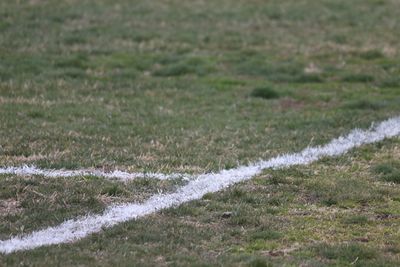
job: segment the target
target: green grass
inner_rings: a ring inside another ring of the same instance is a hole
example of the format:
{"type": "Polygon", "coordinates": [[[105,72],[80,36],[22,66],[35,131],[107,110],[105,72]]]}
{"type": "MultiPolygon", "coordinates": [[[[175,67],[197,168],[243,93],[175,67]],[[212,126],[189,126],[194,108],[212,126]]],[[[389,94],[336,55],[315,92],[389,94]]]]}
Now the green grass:
{"type": "Polygon", "coordinates": [[[376,258],[377,254],[375,250],[364,248],[366,247],[358,244],[344,244],[346,245],[330,246],[318,246],[315,250],[318,255],[327,259],[333,260],[337,259],[349,263],[355,263],[358,259],[363,260],[368,260],[376,258]]]}
{"type": "Polygon", "coordinates": [[[259,87],[252,90],[251,96],[256,97],[267,99],[279,98],[279,94],[273,89],[269,87],[259,87]]]}
{"type": "Polygon", "coordinates": [[[381,164],[374,166],[373,170],[376,174],[380,175],[380,177],[383,181],[396,183],[400,184],[400,166],[398,162],[389,162],[381,164]]]}
{"type": "Polygon", "coordinates": [[[344,76],[342,80],[344,82],[353,83],[365,83],[372,82],[374,81],[374,77],[370,75],[366,74],[350,74],[345,76],[344,76]]]}
{"type": "MultiPolygon", "coordinates": [[[[125,0],[44,1],[0,1],[0,166],[31,164],[46,168],[96,168],[108,170],[203,173],[232,167],[323,143],[356,127],[369,127],[371,123],[399,114],[400,91],[399,36],[399,2],[392,0],[361,0],[209,1],[131,1],[125,0]]],[[[343,254],[348,243],[360,257],[354,264],[398,264],[398,235],[392,231],[397,226],[399,169],[391,147],[397,145],[397,140],[357,150],[355,158],[327,159],[310,166],[268,172],[250,182],[236,186],[220,194],[208,194],[204,199],[133,222],[129,222],[74,244],[50,247],[0,257],[0,265],[89,265],[193,265],[197,264],[266,266],[273,265],[344,265],[356,260],[343,254]],[[358,237],[374,240],[358,246],[358,237]],[[377,252],[373,257],[362,257],[371,249],[377,252]],[[360,236],[364,227],[372,236],[360,236]],[[376,158],[381,148],[385,158],[376,158]],[[330,259],[324,251],[334,251],[330,259]]],[[[160,189],[169,193],[185,182],[138,180],[125,184],[86,177],[54,179],[0,175],[0,234],[1,238],[42,228],[89,212],[98,213],[111,203],[142,201],[160,189]]]]}
{"type": "Polygon", "coordinates": [[[348,224],[359,224],[363,225],[368,223],[368,217],[361,215],[356,215],[354,216],[350,216],[344,219],[343,222],[343,223],[348,224]]]}

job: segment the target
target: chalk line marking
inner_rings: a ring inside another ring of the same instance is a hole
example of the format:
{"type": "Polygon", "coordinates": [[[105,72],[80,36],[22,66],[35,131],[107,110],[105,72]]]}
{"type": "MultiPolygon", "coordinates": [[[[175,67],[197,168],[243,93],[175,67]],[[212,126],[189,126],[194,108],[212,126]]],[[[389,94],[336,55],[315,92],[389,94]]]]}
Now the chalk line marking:
{"type": "Polygon", "coordinates": [[[106,209],[103,214],[95,215],[88,215],[84,217],[69,220],[55,227],[50,227],[21,236],[12,237],[11,239],[0,241],[0,252],[5,253],[11,253],[16,251],[33,249],[41,246],[71,242],[81,239],[92,233],[100,232],[104,227],[110,227],[123,222],[145,216],[163,209],[175,206],[192,200],[199,199],[207,193],[216,192],[233,184],[249,179],[254,176],[261,173],[263,169],[270,168],[274,169],[287,167],[295,165],[305,165],[324,157],[338,156],[348,151],[353,148],[358,147],[364,144],[373,143],[388,138],[400,135],[400,117],[395,117],[382,122],[373,127],[368,130],[355,129],[345,136],[334,139],[326,145],[308,148],[298,153],[282,155],[266,161],[260,161],[247,166],[240,166],[234,169],[227,170],[223,170],[217,173],[203,174],[179,189],[175,193],[167,194],[157,194],[140,204],[134,203],[129,203],[117,205],[113,205],[106,209]]]}
{"type": "Polygon", "coordinates": [[[24,165],[25,166],[11,167],[6,167],[0,168],[0,174],[13,174],[22,176],[31,175],[36,175],[53,178],[62,177],[90,176],[103,177],[109,179],[115,179],[123,181],[133,180],[139,178],[146,178],[164,180],[170,180],[174,179],[183,178],[188,180],[193,176],[191,175],[182,173],[171,173],[171,174],[138,172],[134,173],[126,172],[118,170],[111,172],[106,172],[99,170],[92,170],[88,169],[78,170],[66,170],[44,169],[37,168],[36,166],[32,166],[24,165]]]}

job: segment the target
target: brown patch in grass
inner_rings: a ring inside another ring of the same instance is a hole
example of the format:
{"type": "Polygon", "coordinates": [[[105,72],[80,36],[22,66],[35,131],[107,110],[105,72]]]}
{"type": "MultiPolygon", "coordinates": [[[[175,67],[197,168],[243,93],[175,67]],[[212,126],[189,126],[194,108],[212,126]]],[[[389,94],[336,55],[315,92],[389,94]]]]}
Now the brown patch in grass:
{"type": "Polygon", "coordinates": [[[304,102],[302,101],[297,100],[290,98],[284,98],[280,100],[279,103],[280,108],[286,110],[299,110],[303,108],[304,106],[304,102]]]}
{"type": "Polygon", "coordinates": [[[128,202],[126,198],[117,197],[113,196],[110,196],[105,194],[101,194],[97,196],[97,199],[102,203],[107,206],[112,205],[110,204],[121,203],[128,202]]]}
{"type": "Polygon", "coordinates": [[[369,43],[365,44],[361,47],[357,47],[352,45],[346,44],[340,44],[333,42],[329,42],[327,43],[316,47],[312,47],[306,54],[311,55],[316,52],[326,51],[327,50],[340,52],[345,53],[361,53],[373,50],[382,51],[383,54],[388,57],[393,57],[397,55],[398,51],[396,47],[391,46],[388,44],[369,43]]]}
{"type": "Polygon", "coordinates": [[[33,105],[50,106],[54,104],[55,102],[53,101],[40,99],[34,98],[15,97],[11,98],[12,97],[4,97],[0,96],[0,104],[28,104],[33,105]]]}
{"type": "Polygon", "coordinates": [[[317,74],[322,72],[322,70],[317,66],[313,63],[310,63],[304,70],[305,73],[308,74],[317,74]]]}
{"type": "MultiPolygon", "coordinates": [[[[263,253],[260,254],[264,254],[275,257],[283,256],[287,256],[287,255],[304,247],[304,244],[302,245],[296,242],[292,244],[294,245],[288,247],[275,250],[266,251],[263,253]]],[[[309,244],[306,245],[308,246],[312,246],[310,245],[318,244],[318,242],[312,242],[309,244]]]]}
{"type": "Polygon", "coordinates": [[[11,198],[9,199],[0,199],[0,217],[2,217],[10,215],[14,215],[19,213],[23,210],[20,205],[20,202],[17,200],[11,198]]]}
{"type": "Polygon", "coordinates": [[[24,164],[34,162],[36,161],[45,159],[56,160],[60,159],[63,155],[67,154],[67,151],[57,151],[59,150],[46,154],[35,154],[27,156],[22,155],[14,156],[7,156],[4,158],[6,162],[9,162],[13,164],[24,164]]]}
{"type": "MultiPolygon", "coordinates": [[[[63,104],[67,104],[88,103],[93,103],[104,102],[104,99],[91,96],[81,97],[82,96],[77,96],[71,95],[73,96],[69,99],[51,100],[47,100],[35,97],[34,98],[18,97],[8,97],[0,96],[0,104],[15,104],[22,105],[20,104],[31,105],[36,105],[46,107],[63,104]]],[[[112,105],[106,105],[106,106],[108,110],[111,110],[115,107],[112,105]]]]}

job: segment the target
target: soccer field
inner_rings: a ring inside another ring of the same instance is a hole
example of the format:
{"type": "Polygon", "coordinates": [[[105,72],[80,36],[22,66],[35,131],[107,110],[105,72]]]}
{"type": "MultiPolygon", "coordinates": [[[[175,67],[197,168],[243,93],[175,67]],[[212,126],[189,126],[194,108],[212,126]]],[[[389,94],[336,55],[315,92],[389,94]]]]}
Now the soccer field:
{"type": "Polygon", "coordinates": [[[77,266],[188,266],[283,266],[396,266],[400,265],[400,67],[400,2],[393,0],[374,0],[196,1],[131,1],[23,0],[0,1],[0,266],[77,266]]]}

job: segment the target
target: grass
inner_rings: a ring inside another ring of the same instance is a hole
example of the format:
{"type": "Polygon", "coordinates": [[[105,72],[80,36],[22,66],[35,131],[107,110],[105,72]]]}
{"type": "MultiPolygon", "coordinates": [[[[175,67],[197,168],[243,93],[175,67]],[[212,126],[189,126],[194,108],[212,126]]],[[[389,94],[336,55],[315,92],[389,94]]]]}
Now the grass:
{"type": "Polygon", "coordinates": [[[316,253],[321,256],[325,258],[330,260],[334,260],[338,259],[345,262],[350,263],[356,263],[358,259],[363,260],[368,260],[376,258],[378,254],[374,250],[366,248],[362,245],[356,244],[344,244],[346,245],[328,246],[318,246],[316,249],[316,253]]]}
{"type": "Polygon", "coordinates": [[[349,74],[345,76],[344,76],[342,80],[343,82],[356,83],[365,83],[372,82],[374,81],[374,77],[370,75],[366,74],[349,74]]]}
{"type": "MultiPolygon", "coordinates": [[[[0,166],[31,164],[46,168],[96,168],[108,170],[203,173],[232,167],[323,143],[356,127],[369,127],[371,123],[399,114],[399,87],[399,2],[390,0],[320,1],[301,0],[273,1],[164,1],[106,1],[1,1],[0,10],[0,166]]],[[[393,231],[398,213],[398,171],[395,140],[358,150],[349,158],[325,160],[310,166],[268,172],[252,181],[234,187],[221,194],[209,194],[204,199],[133,222],[129,222],[74,244],[51,247],[0,257],[0,265],[60,265],[131,265],[192,265],[196,264],[269,266],[274,265],[343,265],[356,260],[349,256],[340,256],[348,244],[358,246],[359,259],[354,264],[398,264],[398,236],[393,231]],[[372,258],[361,256],[370,249],[377,251],[372,258]],[[325,257],[324,250],[333,250],[334,258],[325,257]],[[360,238],[371,240],[360,245],[360,238]],[[363,229],[369,232],[368,236],[361,235],[363,229]]],[[[171,192],[184,183],[141,179],[124,184],[91,177],[56,179],[0,175],[0,238],[42,228],[88,212],[99,213],[109,204],[131,201],[142,201],[159,190],[171,192]]]]}
{"type": "Polygon", "coordinates": [[[60,261],[67,265],[79,264],[96,265],[99,261],[103,265],[129,265],[133,262],[137,262],[141,265],[167,265],[171,263],[175,265],[228,265],[251,266],[255,264],[270,266],[278,266],[283,264],[300,265],[316,265],[397,266],[400,261],[398,235],[400,204],[398,196],[400,188],[391,186],[376,180],[376,173],[370,166],[383,164],[388,161],[398,162],[400,139],[364,147],[340,158],[323,160],[308,166],[293,167],[287,170],[267,170],[261,175],[250,181],[236,185],[218,194],[208,194],[202,199],[146,217],[137,221],[127,222],[72,244],[40,248],[33,251],[12,254],[3,258],[5,264],[13,265],[18,263],[21,257],[28,259],[31,265],[40,265],[43,261],[42,254],[46,255],[47,264],[52,265],[60,261]],[[327,195],[330,189],[337,195],[336,203],[330,206],[325,203],[325,195],[316,197],[315,193],[322,189],[327,195]],[[341,185],[341,180],[359,181],[358,185],[347,190],[347,184],[341,185]],[[221,216],[228,211],[232,212],[230,216],[221,216]]]}
{"type": "MultiPolygon", "coordinates": [[[[73,167],[114,166],[143,170],[175,171],[183,166],[190,172],[209,171],[230,167],[256,159],[302,148],[311,138],[321,143],[355,126],[366,126],[372,121],[394,115],[398,102],[396,86],[380,90],[348,73],[363,73],[364,68],[375,77],[378,83],[397,77],[399,65],[386,69],[396,58],[385,56],[386,43],[376,43],[367,49],[357,44],[365,39],[363,21],[378,28],[369,32],[375,33],[381,39],[380,23],[370,24],[371,18],[381,21],[373,3],[346,5],[340,12],[327,1],[317,5],[314,9],[329,12],[324,17],[303,16],[309,2],[271,4],[260,10],[257,3],[228,6],[224,1],[204,6],[198,3],[198,15],[187,6],[173,1],[160,11],[158,5],[142,2],[134,6],[123,0],[116,9],[101,1],[94,5],[47,1],[37,5],[3,4],[2,9],[10,24],[3,31],[1,59],[1,91],[2,135],[0,161],[2,165],[33,163],[43,167],[69,166],[73,167]],[[328,21],[339,15],[341,20],[331,30],[334,35],[345,21],[353,21],[348,29],[357,38],[345,47],[335,46],[319,37],[327,31],[317,27],[315,21],[328,21]],[[353,112],[340,109],[341,103],[356,101],[367,93],[377,102],[388,103],[378,113],[374,110],[350,116],[353,112]],[[247,98],[253,88],[269,87],[293,100],[289,104],[284,98],[273,103],[260,102],[255,98],[247,98]],[[363,7],[373,13],[372,18],[360,15],[360,23],[355,24],[347,10],[355,11],[363,7]],[[209,23],[219,22],[221,27],[205,34],[204,29],[210,27],[197,23],[201,16],[214,17],[209,23]],[[42,153],[42,159],[34,161],[24,160],[22,156],[42,153]],[[247,14],[259,14],[262,20],[245,22],[247,14]],[[306,53],[294,45],[301,44],[309,50],[319,47],[318,53],[306,53]],[[341,86],[340,79],[347,76],[358,81],[341,86]],[[347,63],[344,67],[334,56],[339,52],[347,63]],[[187,17],[176,17],[177,4],[187,17]],[[237,18],[238,28],[232,31],[232,16],[237,18]],[[163,31],[155,21],[165,21],[163,31]],[[279,48],[281,43],[294,46],[283,49],[279,48]],[[54,15],[47,16],[45,10],[53,10],[54,15]],[[98,19],[106,12],[108,20],[98,19]],[[45,34],[47,42],[44,46],[41,37],[45,34]],[[66,42],[62,42],[57,36],[65,36],[66,42]],[[19,134],[12,134],[13,129],[19,129],[19,134]],[[311,64],[314,72],[306,71],[311,64]],[[47,30],[49,24],[53,25],[51,32],[47,30]],[[58,157],[50,157],[58,150],[58,157]],[[281,137],[288,141],[280,144],[281,137]],[[371,54],[365,63],[365,55],[371,54]],[[197,127],[206,123],[209,127],[197,127]],[[379,51],[383,56],[375,56],[379,51]]],[[[380,7],[387,17],[395,17],[394,10],[387,5],[380,7]]]]}
{"type": "Polygon", "coordinates": [[[400,165],[396,162],[388,162],[374,166],[373,170],[376,174],[380,175],[380,177],[383,181],[396,183],[400,183],[400,165]]]}
{"type": "Polygon", "coordinates": [[[358,224],[363,225],[368,223],[368,217],[361,215],[358,215],[354,216],[350,216],[344,219],[343,222],[346,224],[358,224]]]}
{"type": "Polygon", "coordinates": [[[358,100],[352,101],[346,104],[345,107],[350,109],[354,109],[369,110],[367,109],[373,110],[377,110],[382,108],[385,104],[384,102],[379,102],[371,100],[365,99],[362,99],[358,100]]]}
{"type": "Polygon", "coordinates": [[[18,177],[10,175],[6,175],[1,177],[0,181],[1,185],[0,190],[0,212],[1,210],[0,235],[1,239],[5,239],[9,236],[28,232],[42,228],[46,225],[55,225],[60,223],[67,219],[85,215],[88,213],[100,213],[110,204],[129,202],[140,202],[154,194],[160,192],[170,192],[176,190],[177,187],[182,185],[182,181],[158,181],[146,179],[140,179],[124,183],[92,177],[81,177],[60,179],[46,178],[38,176],[30,177],[18,177]]]}
{"type": "Polygon", "coordinates": [[[252,90],[251,96],[256,97],[267,99],[279,98],[279,94],[276,91],[269,87],[259,87],[252,90]]]}

